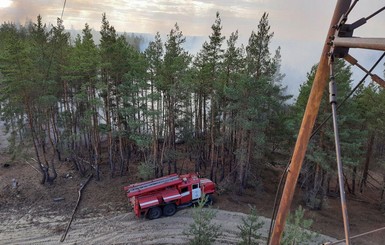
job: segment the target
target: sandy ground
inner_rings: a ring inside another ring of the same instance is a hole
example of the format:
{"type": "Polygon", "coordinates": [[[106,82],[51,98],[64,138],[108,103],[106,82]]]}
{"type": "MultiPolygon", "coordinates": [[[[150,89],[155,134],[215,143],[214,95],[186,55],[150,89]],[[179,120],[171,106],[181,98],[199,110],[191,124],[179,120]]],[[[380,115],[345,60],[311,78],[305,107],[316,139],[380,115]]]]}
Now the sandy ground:
{"type": "MultiPolygon", "coordinates": [[[[173,217],[165,217],[155,220],[137,219],[133,213],[128,213],[118,212],[106,215],[99,214],[95,216],[91,214],[87,217],[83,217],[79,219],[75,217],[65,241],[63,244],[186,244],[188,239],[183,233],[192,221],[193,208],[187,208],[178,211],[173,217]]],[[[0,244],[58,244],[68,222],[70,214],[66,217],[34,207],[28,210],[10,210],[0,213],[0,244]]],[[[239,242],[237,225],[241,223],[241,218],[247,216],[241,213],[217,210],[217,215],[213,222],[220,224],[223,235],[217,239],[216,244],[236,244],[239,242]]],[[[265,244],[269,223],[268,218],[260,217],[265,224],[261,230],[263,239],[260,244],[265,244]]],[[[309,244],[320,244],[325,241],[330,241],[334,239],[321,235],[309,244]]]]}
{"type": "MultiPolygon", "coordinates": [[[[76,193],[80,180],[74,172],[74,178],[58,178],[54,185],[45,187],[36,183],[38,174],[30,166],[23,162],[18,162],[0,170],[0,244],[60,244],[60,239],[64,233],[72,212],[77,197],[76,193]],[[19,186],[17,192],[11,188],[11,178],[17,178],[19,186]],[[56,203],[51,199],[58,196],[66,197],[64,201],[56,203]]],[[[82,202],[76,214],[65,240],[62,244],[187,244],[189,239],[183,233],[193,221],[192,216],[193,208],[180,209],[173,217],[165,217],[155,220],[137,219],[132,212],[127,212],[127,201],[117,187],[114,193],[110,187],[122,180],[113,179],[98,183],[93,181],[89,185],[82,202]],[[123,202],[119,201],[121,195],[123,202]]],[[[241,224],[241,220],[246,214],[217,209],[217,214],[213,222],[221,225],[222,236],[218,238],[215,244],[236,244],[240,241],[237,236],[238,230],[237,225],[241,224]]],[[[4,154],[7,146],[7,137],[2,130],[0,136],[0,159],[2,163],[8,162],[8,157],[4,154]]],[[[265,244],[269,227],[269,219],[263,217],[259,218],[266,224],[259,230],[262,235],[261,244],[265,244]]],[[[334,240],[329,237],[320,235],[310,244],[320,244],[325,241],[334,240]]],[[[69,172],[69,166],[59,165],[58,169],[60,176],[69,172]]],[[[127,185],[126,180],[116,185],[120,186],[127,185]]],[[[0,131],[3,127],[3,122],[0,121],[0,131]]],[[[238,202],[235,206],[241,206],[238,202]]]]}

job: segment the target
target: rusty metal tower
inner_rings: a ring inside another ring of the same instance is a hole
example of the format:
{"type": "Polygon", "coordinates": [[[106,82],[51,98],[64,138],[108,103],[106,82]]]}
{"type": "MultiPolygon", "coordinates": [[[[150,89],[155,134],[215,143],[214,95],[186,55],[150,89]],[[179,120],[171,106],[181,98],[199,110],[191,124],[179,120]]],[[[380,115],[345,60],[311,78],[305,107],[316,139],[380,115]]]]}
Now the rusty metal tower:
{"type": "Polygon", "coordinates": [[[358,61],[349,54],[349,49],[354,48],[358,48],[385,51],[385,38],[368,38],[354,37],[353,33],[355,29],[363,25],[370,19],[385,9],[385,7],[381,8],[368,17],[360,19],[350,24],[347,24],[348,16],[359,0],[344,0],[337,0],[336,6],[334,12],[326,38],[312,87],[307,104],[290,163],[286,171],[286,181],[282,193],[277,214],[273,224],[273,228],[269,242],[270,245],[279,245],[294,194],[299,175],[318,112],[324,89],[329,79],[330,99],[330,103],[332,107],[337,160],[342,214],[343,218],[345,237],[344,241],[349,245],[351,244],[350,240],[349,221],[342,174],[342,164],[340,154],[338,131],[335,83],[333,73],[333,62],[335,58],[343,58],[351,64],[356,66],[362,70],[381,86],[385,87],[385,81],[376,75],[367,70],[357,62],[358,61]]]}

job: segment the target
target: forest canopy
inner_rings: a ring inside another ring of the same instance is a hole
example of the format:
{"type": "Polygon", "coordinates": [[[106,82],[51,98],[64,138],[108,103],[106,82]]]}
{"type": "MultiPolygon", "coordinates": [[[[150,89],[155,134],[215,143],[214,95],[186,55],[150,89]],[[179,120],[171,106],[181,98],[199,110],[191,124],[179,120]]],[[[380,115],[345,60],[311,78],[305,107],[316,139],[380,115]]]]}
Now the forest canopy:
{"type": "MultiPolygon", "coordinates": [[[[101,20],[100,40],[96,41],[89,26],[85,24],[81,34],[73,37],[66,31],[61,18],[52,27],[44,23],[42,17],[23,26],[4,22],[0,27],[0,91],[1,118],[10,134],[9,141],[9,151],[14,158],[33,157],[41,173],[41,183],[52,183],[58,176],[54,165],[62,161],[71,161],[82,176],[91,171],[99,178],[109,176],[127,175],[129,167],[134,165],[142,178],[149,178],[189,171],[199,172],[217,182],[233,182],[240,193],[249,186],[262,187],[262,170],[269,166],[283,166],[289,161],[315,72],[316,64],[309,73],[294,104],[287,103],[292,96],[287,94],[282,82],[280,47],[272,51],[270,45],[274,35],[270,27],[267,12],[260,18],[246,45],[238,44],[238,30],[234,31],[228,38],[223,35],[220,13],[216,13],[211,29],[211,33],[197,54],[190,54],[184,47],[186,38],[176,22],[163,41],[159,32],[145,49],[141,50],[142,38],[117,33],[104,13],[101,20]]],[[[356,91],[339,113],[341,138],[347,186],[353,194],[357,184],[361,192],[367,183],[369,165],[383,166],[378,162],[384,151],[383,147],[384,133],[380,126],[384,118],[383,111],[384,92],[371,84],[356,91]]],[[[311,141],[300,180],[306,192],[306,201],[309,207],[322,208],[322,197],[330,190],[329,181],[336,176],[332,126],[328,122],[311,141]]],[[[335,66],[339,95],[338,101],[344,99],[351,90],[351,67],[339,59],[335,66]]],[[[330,114],[326,90],[318,121],[318,125],[330,114]]]]}

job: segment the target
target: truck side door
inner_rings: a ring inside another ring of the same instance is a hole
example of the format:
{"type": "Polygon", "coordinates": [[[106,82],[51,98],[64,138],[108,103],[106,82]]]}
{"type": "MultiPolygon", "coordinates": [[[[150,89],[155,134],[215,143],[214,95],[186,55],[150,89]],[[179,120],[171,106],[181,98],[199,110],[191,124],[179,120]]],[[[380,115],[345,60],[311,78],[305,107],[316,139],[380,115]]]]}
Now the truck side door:
{"type": "Polygon", "coordinates": [[[195,184],[193,184],[192,187],[192,200],[199,199],[201,196],[201,190],[199,186],[199,183],[195,184]]]}

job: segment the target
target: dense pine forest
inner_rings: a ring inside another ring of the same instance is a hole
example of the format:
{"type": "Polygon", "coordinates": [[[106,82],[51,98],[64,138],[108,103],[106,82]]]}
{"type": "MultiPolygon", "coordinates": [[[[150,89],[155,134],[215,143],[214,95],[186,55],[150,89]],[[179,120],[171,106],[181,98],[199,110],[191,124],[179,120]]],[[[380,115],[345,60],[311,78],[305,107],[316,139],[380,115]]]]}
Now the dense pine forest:
{"type": "MultiPolygon", "coordinates": [[[[35,22],[22,25],[3,23],[0,27],[0,101],[1,117],[9,134],[9,153],[15,158],[32,158],[41,174],[41,184],[53,183],[57,177],[55,166],[62,161],[70,161],[82,176],[92,172],[98,179],[138,174],[143,179],[190,171],[198,172],[218,183],[231,183],[240,195],[246,188],[263,186],[262,170],[271,165],[284,168],[290,157],[316,70],[316,65],[309,71],[293,104],[288,101],[293,97],[287,94],[282,81],[280,48],[272,51],[270,45],[274,35],[270,27],[267,12],[261,16],[245,45],[238,42],[238,31],[234,31],[228,38],[222,35],[221,14],[217,13],[211,27],[212,32],[197,54],[190,54],[184,47],[186,39],[178,25],[173,26],[165,39],[158,33],[144,50],[140,50],[139,37],[118,34],[104,13],[101,20],[100,41],[95,41],[90,28],[86,23],[81,35],[72,38],[59,18],[55,25],[46,25],[40,15],[35,22]],[[134,165],[137,172],[128,171],[134,165]]],[[[385,133],[383,126],[385,119],[385,92],[370,82],[359,87],[352,96],[347,97],[352,90],[352,68],[343,61],[337,60],[335,75],[338,87],[338,101],[347,100],[338,112],[346,190],[350,193],[364,193],[367,188],[377,187],[381,204],[385,187],[385,173],[383,164],[385,133]],[[384,179],[379,181],[369,174],[372,168],[384,179]]],[[[308,207],[322,209],[324,195],[336,190],[336,165],[332,123],[327,120],[312,138],[300,178],[300,185],[306,193],[304,200],[308,207]]],[[[325,91],[316,128],[330,115],[329,92],[325,91]]]]}

